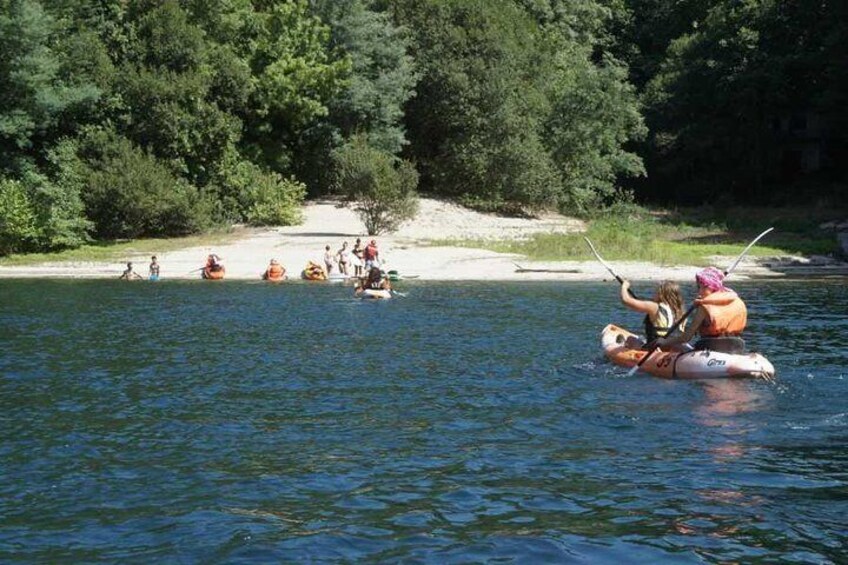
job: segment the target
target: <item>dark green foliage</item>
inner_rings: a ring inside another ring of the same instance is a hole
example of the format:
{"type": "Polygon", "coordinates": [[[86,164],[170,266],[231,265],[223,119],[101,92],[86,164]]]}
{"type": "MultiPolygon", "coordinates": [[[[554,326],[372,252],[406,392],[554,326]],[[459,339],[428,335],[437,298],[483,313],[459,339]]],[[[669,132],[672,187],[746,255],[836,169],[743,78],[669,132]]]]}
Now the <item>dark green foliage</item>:
{"type": "Polygon", "coordinates": [[[79,246],[90,237],[183,234],[216,222],[293,223],[304,194],[326,194],[339,171],[345,171],[347,188],[365,180],[388,191],[373,199],[407,202],[419,174],[400,155],[417,164],[423,191],[451,197],[482,209],[518,213],[549,207],[590,216],[614,202],[631,202],[629,188],[667,204],[693,202],[845,202],[848,173],[848,3],[826,0],[579,0],[133,0],[0,0],[0,253],[79,246]]]}
{"type": "Polygon", "coordinates": [[[88,175],[85,200],[88,216],[94,221],[97,235],[107,238],[129,238],[192,233],[206,226],[211,213],[211,204],[199,191],[184,180],[173,175],[170,170],[153,156],[126,139],[109,132],[90,132],[82,150],[91,169],[88,175]]]}
{"type": "Polygon", "coordinates": [[[362,218],[369,236],[396,230],[402,222],[413,218],[417,211],[417,201],[415,189],[418,182],[418,174],[413,164],[398,159],[386,152],[369,145],[367,136],[359,134],[352,137],[347,144],[333,152],[336,189],[362,218]]]}
{"type": "Polygon", "coordinates": [[[652,131],[649,149],[649,168],[655,180],[645,191],[649,194],[682,201],[773,203],[808,201],[811,185],[818,198],[838,200],[838,194],[845,196],[846,171],[845,158],[847,145],[845,104],[848,100],[848,75],[845,63],[848,58],[848,8],[844,2],[778,0],[765,3],[716,0],[703,6],[703,17],[679,30],[647,85],[648,120],[652,131]]]}
{"type": "Polygon", "coordinates": [[[603,30],[608,11],[595,2],[577,4],[555,0],[532,2],[463,2],[452,0],[407,1],[394,3],[397,20],[416,30],[415,58],[423,73],[415,97],[408,105],[407,121],[411,140],[410,153],[421,168],[423,189],[454,197],[483,208],[510,211],[556,206],[572,212],[584,212],[614,197],[617,177],[644,174],[640,158],[623,147],[644,133],[635,93],[626,83],[626,67],[602,50],[608,39],[603,30]]]}
{"type": "Polygon", "coordinates": [[[0,255],[5,255],[10,253],[26,251],[34,247],[38,232],[36,211],[23,184],[16,180],[0,178],[0,255]]]}

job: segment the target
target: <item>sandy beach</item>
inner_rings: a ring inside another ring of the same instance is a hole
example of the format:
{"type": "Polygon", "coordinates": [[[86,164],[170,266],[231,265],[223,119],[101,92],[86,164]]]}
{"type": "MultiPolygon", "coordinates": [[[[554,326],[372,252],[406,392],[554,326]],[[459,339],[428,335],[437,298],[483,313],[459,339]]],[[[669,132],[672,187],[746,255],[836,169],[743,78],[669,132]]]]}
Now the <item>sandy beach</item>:
{"type": "MultiPolygon", "coordinates": [[[[418,217],[403,225],[395,233],[372,237],[366,235],[364,226],[354,211],[331,202],[310,202],[304,208],[304,222],[297,226],[243,230],[244,236],[227,245],[194,247],[158,254],[162,279],[196,279],[207,255],[214,252],[222,258],[229,280],[257,280],[272,258],[278,259],[287,270],[289,278],[296,281],[308,260],[321,264],[326,244],[335,253],[346,240],[351,248],[358,236],[365,242],[376,239],[385,268],[422,280],[536,281],[553,280],[590,281],[611,279],[609,272],[591,256],[587,248],[586,261],[548,262],[533,262],[520,255],[499,253],[486,250],[437,245],[433,242],[456,239],[518,239],[545,232],[582,232],[586,228],[581,220],[553,214],[534,219],[508,218],[485,214],[433,199],[421,199],[418,217]]],[[[137,273],[146,275],[149,253],[130,253],[120,262],[58,262],[27,266],[0,266],[0,278],[111,278],[120,276],[126,261],[134,261],[137,273]]],[[[636,280],[691,280],[696,266],[663,266],[639,262],[615,262],[614,267],[623,277],[636,280]]],[[[780,274],[749,258],[734,271],[734,278],[773,276],[780,274]]]]}

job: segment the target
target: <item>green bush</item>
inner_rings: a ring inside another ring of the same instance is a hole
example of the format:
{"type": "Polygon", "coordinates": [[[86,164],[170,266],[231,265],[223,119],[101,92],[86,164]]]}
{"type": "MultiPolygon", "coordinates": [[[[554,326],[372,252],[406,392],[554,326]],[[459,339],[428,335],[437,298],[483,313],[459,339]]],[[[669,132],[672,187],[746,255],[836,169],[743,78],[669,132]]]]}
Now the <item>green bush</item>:
{"type": "Polygon", "coordinates": [[[415,217],[418,204],[415,189],[418,183],[418,174],[411,162],[399,160],[391,155],[369,146],[366,136],[354,135],[348,143],[333,153],[336,179],[336,186],[363,221],[370,236],[396,230],[402,222],[415,217]]]}
{"type": "Polygon", "coordinates": [[[29,249],[38,236],[36,211],[27,194],[26,189],[21,182],[7,179],[0,179],[0,256],[29,249]]]}
{"type": "Polygon", "coordinates": [[[304,184],[293,178],[286,179],[275,173],[266,173],[257,178],[248,193],[251,202],[245,213],[245,220],[252,225],[294,225],[301,222],[302,218],[300,206],[306,194],[306,188],[304,184]]]}
{"type": "Polygon", "coordinates": [[[196,232],[209,225],[212,209],[211,201],[187,182],[174,176],[171,171],[151,155],[124,138],[108,132],[96,132],[87,139],[86,151],[90,157],[91,172],[87,180],[88,189],[85,198],[88,216],[94,221],[98,235],[105,238],[134,238],[142,236],[159,236],[182,235],[196,232]]]}
{"type": "Polygon", "coordinates": [[[252,225],[294,225],[302,221],[300,208],[306,193],[306,186],[293,178],[286,179],[276,173],[265,171],[254,163],[243,159],[235,149],[231,147],[215,175],[215,190],[224,219],[231,221],[244,221],[252,225]]]}

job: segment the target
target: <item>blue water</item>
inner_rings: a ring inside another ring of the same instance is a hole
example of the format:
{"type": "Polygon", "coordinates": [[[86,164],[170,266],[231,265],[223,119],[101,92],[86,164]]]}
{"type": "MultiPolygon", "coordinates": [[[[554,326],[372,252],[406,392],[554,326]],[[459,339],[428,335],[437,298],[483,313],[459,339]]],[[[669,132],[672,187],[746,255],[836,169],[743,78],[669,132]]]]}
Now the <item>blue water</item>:
{"type": "Polygon", "coordinates": [[[461,284],[405,285],[406,296],[382,303],[353,300],[350,288],[318,284],[50,282],[0,281],[0,562],[258,562],[351,561],[455,563],[504,561],[620,563],[784,562],[846,563],[848,504],[848,287],[840,281],[733,284],[750,305],[749,345],[775,363],[777,381],[670,382],[643,375],[631,377],[602,360],[598,333],[608,321],[636,327],[640,317],[621,308],[611,283],[461,284]]]}

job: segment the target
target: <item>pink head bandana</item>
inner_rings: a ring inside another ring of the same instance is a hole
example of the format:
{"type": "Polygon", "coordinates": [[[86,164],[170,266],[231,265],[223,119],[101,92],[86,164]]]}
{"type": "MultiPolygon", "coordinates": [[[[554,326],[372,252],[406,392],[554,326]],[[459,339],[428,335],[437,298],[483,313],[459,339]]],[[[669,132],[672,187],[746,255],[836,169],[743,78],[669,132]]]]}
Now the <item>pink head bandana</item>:
{"type": "Polygon", "coordinates": [[[708,267],[696,273],[696,280],[698,284],[707,288],[713,291],[722,291],[729,290],[724,286],[723,282],[725,274],[715,267],[708,267]]]}

